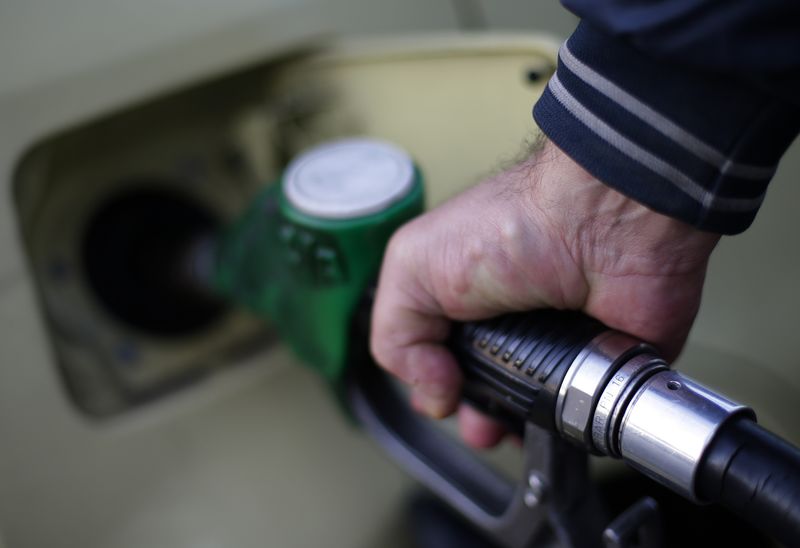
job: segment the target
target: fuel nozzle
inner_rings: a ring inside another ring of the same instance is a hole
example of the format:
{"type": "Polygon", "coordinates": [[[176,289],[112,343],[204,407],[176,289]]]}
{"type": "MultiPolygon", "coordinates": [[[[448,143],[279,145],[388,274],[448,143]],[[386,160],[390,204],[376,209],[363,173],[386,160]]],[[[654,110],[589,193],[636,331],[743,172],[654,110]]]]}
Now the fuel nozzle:
{"type": "Polygon", "coordinates": [[[331,382],[339,382],[346,373],[351,321],[365,290],[376,278],[388,239],[399,226],[422,212],[424,199],[422,174],[409,155],[397,146],[374,138],[348,138],[321,144],[297,156],[288,166],[279,181],[265,187],[238,219],[218,234],[199,238],[192,243],[185,264],[188,278],[271,323],[304,363],[315,369],[331,382]]]}
{"type": "Polygon", "coordinates": [[[751,410],[711,391],[698,383],[672,370],[653,347],[630,336],[606,328],[594,320],[574,312],[542,311],[463,326],[456,335],[455,348],[466,374],[466,396],[485,409],[505,419],[529,420],[553,431],[590,452],[622,459],[645,474],[692,500],[700,500],[696,487],[696,477],[701,460],[719,428],[736,415],[754,416],[751,410]]]}
{"type": "Polygon", "coordinates": [[[736,415],[745,415],[755,420],[752,410],[715,393],[697,382],[675,371],[667,369],[667,364],[655,354],[645,353],[636,355],[617,364],[593,347],[614,337],[629,338],[612,332],[607,338],[596,341],[587,349],[587,360],[608,364],[593,370],[586,360],[572,364],[559,393],[557,416],[563,435],[584,442],[587,432],[591,438],[591,449],[613,457],[622,459],[641,472],[691,500],[703,502],[696,485],[701,462],[717,432],[736,415]],[[593,405],[590,422],[582,424],[583,430],[579,431],[568,421],[593,405]],[[584,397],[575,397],[575,392],[595,384],[584,397]]]}

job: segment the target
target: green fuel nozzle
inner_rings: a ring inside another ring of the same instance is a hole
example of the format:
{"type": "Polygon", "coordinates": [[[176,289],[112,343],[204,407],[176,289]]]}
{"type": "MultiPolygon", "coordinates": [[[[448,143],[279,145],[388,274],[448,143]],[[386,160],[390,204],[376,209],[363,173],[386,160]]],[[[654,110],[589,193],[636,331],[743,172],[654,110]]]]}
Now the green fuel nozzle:
{"type": "Polygon", "coordinates": [[[326,143],[300,155],[287,168],[280,180],[264,189],[240,218],[220,234],[205,239],[194,247],[192,257],[194,274],[225,299],[246,308],[269,321],[300,358],[331,382],[339,381],[345,372],[352,316],[368,285],[376,279],[386,245],[394,230],[424,210],[423,176],[408,154],[395,146],[375,139],[353,138],[326,143]]]}

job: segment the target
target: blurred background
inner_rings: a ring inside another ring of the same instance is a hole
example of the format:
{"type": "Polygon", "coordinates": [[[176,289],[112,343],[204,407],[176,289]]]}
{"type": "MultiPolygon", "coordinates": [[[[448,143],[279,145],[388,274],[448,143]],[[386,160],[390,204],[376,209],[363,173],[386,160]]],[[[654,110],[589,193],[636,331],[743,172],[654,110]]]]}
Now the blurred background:
{"type": "MultiPolygon", "coordinates": [[[[156,272],[125,269],[124,262],[140,253],[154,264],[150,243],[175,225],[214,229],[234,219],[265,183],[275,179],[291,158],[311,145],[340,135],[374,135],[398,143],[412,154],[426,174],[429,206],[438,203],[515,156],[536,131],[529,112],[554,67],[557,47],[578,21],[554,0],[195,0],[5,0],[0,3],[0,166],[4,193],[0,211],[0,547],[15,548],[393,547],[411,546],[404,506],[415,486],[379,454],[344,417],[321,381],[296,361],[263,321],[218,303],[166,292],[156,272]]],[[[800,364],[793,345],[800,306],[800,254],[795,206],[800,202],[800,147],[796,142],[784,159],[758,220],[745,235],[724,239],[712,260],[703,307],[679,368],[755,408],[763,424],[800,443],[800,364]]],[[[511,467],[519,457],[511,446],[492,457],[511,467]]]]}

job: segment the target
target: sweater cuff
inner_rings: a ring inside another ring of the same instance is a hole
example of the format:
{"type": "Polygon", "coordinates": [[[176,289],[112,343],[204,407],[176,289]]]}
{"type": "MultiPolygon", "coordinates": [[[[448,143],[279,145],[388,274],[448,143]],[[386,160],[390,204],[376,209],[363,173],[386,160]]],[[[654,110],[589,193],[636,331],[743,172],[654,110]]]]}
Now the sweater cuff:
{"type": "Polygon", "coordinates": [[[753,222],[781,156],[800,130],[800,113],[797,108],[754,90],[730,75],[713,74],[655,60],[627,44],[624,40],[605,34],[584,21],[560,50],[558,68],[532,112],[543,132],[562,150],[599,180],[654,210],[686,222],[704,230],[728,234],[741,233],[753,222]]]}

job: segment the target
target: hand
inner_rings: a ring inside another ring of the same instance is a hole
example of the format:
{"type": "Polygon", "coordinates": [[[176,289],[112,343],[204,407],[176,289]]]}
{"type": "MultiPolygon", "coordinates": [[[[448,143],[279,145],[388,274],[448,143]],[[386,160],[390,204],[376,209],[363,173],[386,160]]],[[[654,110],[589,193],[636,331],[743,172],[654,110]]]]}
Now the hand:
{"type": "MultiPolygon", "coordinates": [[[[371,351],[379,364],[412,387],[412,407],[439,419],[453,412],[458,405],[461,375],[454,358],[443,345],[452,320],[478,320],[509,312],[548,307],[581,310],[610,326],[653,343],[670,359],[678,356],[698,310],[708,257],[720,238],[650,210],[599,182],[551,143],[547,144],[515,167],[485,181],[402,227],[391,239],[383,262],[372,320],[371,351]]],[[[496,423],[463,405],[459,414],[461,434],[467,443],[480,448],[499,442],[504,432],[496,423]]]]}

